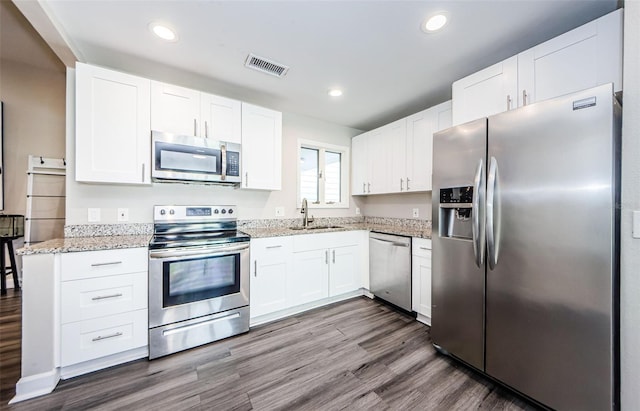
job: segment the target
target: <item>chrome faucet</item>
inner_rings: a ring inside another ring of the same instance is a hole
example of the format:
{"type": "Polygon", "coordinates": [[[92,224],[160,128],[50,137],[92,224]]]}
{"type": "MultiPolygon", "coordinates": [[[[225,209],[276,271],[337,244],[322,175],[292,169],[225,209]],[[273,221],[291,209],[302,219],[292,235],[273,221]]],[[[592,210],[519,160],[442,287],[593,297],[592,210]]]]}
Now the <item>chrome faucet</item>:
{"type": "Polygon", "coordinates": [[[309,220],[308,213],[308,203],[306,198],[303,198],[302,200],[301,213],[304,214],[303,221],[303,228],[307,228],[309,224],[313,222],[313,215],[311,220],[310,218],[309,220]]]}

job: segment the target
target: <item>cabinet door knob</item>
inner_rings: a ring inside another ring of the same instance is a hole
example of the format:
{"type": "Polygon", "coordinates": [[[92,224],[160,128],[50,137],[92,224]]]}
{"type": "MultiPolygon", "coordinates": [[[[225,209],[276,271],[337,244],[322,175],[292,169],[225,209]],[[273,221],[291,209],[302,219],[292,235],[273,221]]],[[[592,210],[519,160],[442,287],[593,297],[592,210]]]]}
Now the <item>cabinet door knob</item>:
{"type": "Polygon", "coordinates": [[[197,119],[194,118],[194,129],[193,133],[195,133],[192,135],[197,136],[197,119]]]}
{"type": "Polygon", "coordinates": [[[254,260],[254,277],[257,277],[257,260],[254,260]]]}
{"type": "Polygon", "coordinates": [[[209,122],[205,121],[205,138],[208,138],[208,123],[209,122]]]}
{"type": "Polygon", "coordinates": [[[409,184],[410,180],[407,176],[406,183],[406,190],[408,191],[410,189],[409,184]]]}
{"type": "Polygon", "coordinates": [[[335,260],[335,255],[336,257],[335,250],[332,250],[332,261],[334,265],[336,261],[335,260]]]}
{"type": "Polygon", "coordinates": [[[523,106],[526,106],[527,104],[527,97],[528,97],[525,89],[524,91],[523,89],[522,94],[523,102],[523,106]]]}
{"type": "Polygon", "coordinates": [[[511,104],[512,100],[510,96],[511,95],[507,95],[507,106],[506,110],[509,111],[511,108],[511,104]]]}
{"type": "Polygon", "coordinates": [[[400,180],[400,191],[403,191],[403,186],[404,180],[402,177],[400,180]]]}

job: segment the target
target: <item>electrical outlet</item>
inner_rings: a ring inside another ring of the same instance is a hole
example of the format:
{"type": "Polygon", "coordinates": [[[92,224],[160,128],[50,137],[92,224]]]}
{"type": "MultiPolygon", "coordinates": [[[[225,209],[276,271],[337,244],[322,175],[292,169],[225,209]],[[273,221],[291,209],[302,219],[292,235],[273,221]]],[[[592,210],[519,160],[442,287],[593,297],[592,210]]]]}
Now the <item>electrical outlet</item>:
{"type": "Polygon", "coordinates": [[[632,236],[634,238],[640,238],[640,211],[633,211],[632,215],[633,215],[632,236]]]}
{"type": "Polygon", "coordinates": [[[129,209],[127,208],[118,208],[117,211],[117,221],[120,222],[127,222],[129,219],[129,209]]]}
{"type": "Polygon", "coordinates": [[[285,213],[285,211],[284,207],[275,207],[275,216],[278,217],[284,217],[285,213]]]}
{"type": "Polygon", "coordinates": [[[355,212],[356,215],[360,215],[361,213],[360,208],[358,207],[356,207],[355,212]]]}
{"type": "Polygon", "coordinates": [[[412,213],[413,218],[418,218],[419,216],[419,208],[413,208],[412,213]]]}
{"type": "Polygon", "coordinates": [[[93,222],[100,222],[101,218],[100,208],[88,208],[88,222],[92,223],[93,222]]]}

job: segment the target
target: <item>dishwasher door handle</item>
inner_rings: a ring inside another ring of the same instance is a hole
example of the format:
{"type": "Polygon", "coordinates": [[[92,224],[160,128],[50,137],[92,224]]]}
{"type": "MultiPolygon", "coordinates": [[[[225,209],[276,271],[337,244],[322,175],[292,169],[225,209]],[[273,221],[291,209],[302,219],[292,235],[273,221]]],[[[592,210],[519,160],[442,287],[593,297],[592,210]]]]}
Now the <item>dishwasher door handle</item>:
{"type": "Polygon", "coordinates": [[[372,240],[374,240],[380,242],[387,243],[393,246],[402,247],[408,247],[411,245],[409,244],[402,243],[386,240],[380,239],[372,237],[369,238],[372,240]]]}

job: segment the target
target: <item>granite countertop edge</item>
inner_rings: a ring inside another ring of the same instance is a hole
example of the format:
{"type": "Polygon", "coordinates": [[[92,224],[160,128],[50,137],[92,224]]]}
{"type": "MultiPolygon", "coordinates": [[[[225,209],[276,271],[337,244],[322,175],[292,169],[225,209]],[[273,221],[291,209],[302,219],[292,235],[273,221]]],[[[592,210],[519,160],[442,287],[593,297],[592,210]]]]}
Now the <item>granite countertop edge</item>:
{"type": "MultiPolygon", "coordinates": [[[[18,255],[51,254],[133,248],[147,247],[151,238],[149,234],[141,235],[121,235],[86,237],[69,237],[54,239],[21,248],[15,251],[18,255]]],[[[400,227],[395,225],[385,225],[377,224],[357,223],[355,224],[345,224],[333,228],[305,230],[296,230],[289,227],[265,228],[244,228],[240,230],[254,238],[262,238],[297,235],[317,234],[331,232],[354,231],[373,231],[390,234],[429,239],[431,238],[431,229],[424,229],[400,227]]]]}
{"type": "Polygon", "coordinates": [[[86,237],[68,237],[49,240],[16,250],[16,254],[21,255],[46,254],[51,254],[77,252],[106,250],[147,247],[152,235],[120,235],[108,236],[86,237]]]}

